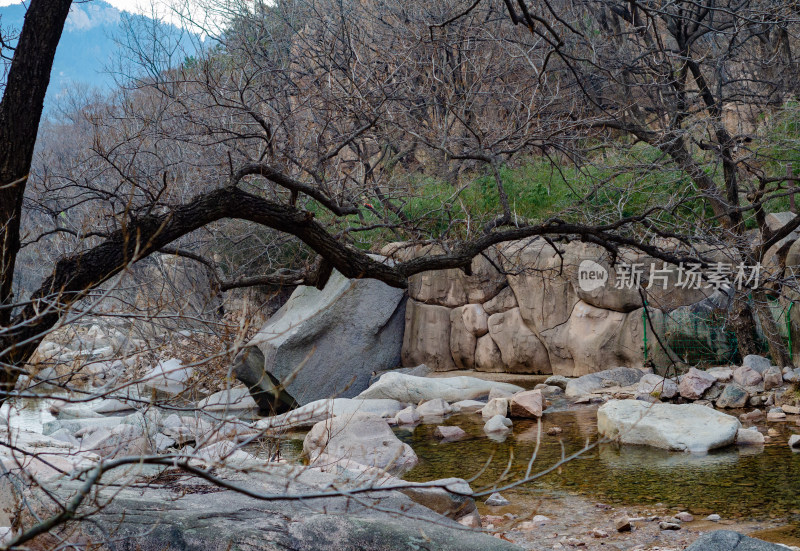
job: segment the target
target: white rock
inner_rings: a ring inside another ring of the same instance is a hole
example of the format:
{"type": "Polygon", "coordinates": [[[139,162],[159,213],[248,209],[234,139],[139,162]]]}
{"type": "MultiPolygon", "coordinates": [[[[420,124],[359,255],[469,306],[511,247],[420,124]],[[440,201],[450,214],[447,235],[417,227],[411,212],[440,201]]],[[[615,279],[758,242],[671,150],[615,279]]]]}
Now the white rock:
{"type": "Polygon", "coordinates": [[[512,424],[511,420],[501,415],[495,415],[484,424],[484,431],[488,434],[506,434],[511,431],[512,424]]]}
{"type": "Polygon", "coordinates": [[[380,398],[391,399],[414,404],[424,401],[440,398],[448,402],[473,399],[487,395],[495,387],[513,394],[524,389],[515,385],[484,380],[466,376],[434,378],[418,377],[390,372],[384,375],[374,384],[358,396],[362,398],[380,398]]]}
{"type": "Polygon", "coordinates": [[[493,398],[485,405],[481,411],[482,416],[485,421],[495,416],[499,415],[505,418],[508,414],[509,404],[509,398],[493,398]]]}
{"type": "Polygon", "coordinates": [[[412,406],[408,406],[408,407],[400,411],[395,415],[394,419],[394,423],[398,425],[416,425],[421,421],[421,417],[417,409],[412,406]]]}
{"type": "Polygon", "coordinates": [[[656,396],[663,400],[672,398],[676,396],[678,392],[678,386],[676,382],[671,379],[655,374],[650,373],[644,375],[640,380],[637,387],[637,393],[656,396]]]}
{"type": "Polygon", "coordinates": [[[800,447],[800,435],[796,434],[792,434],[794,435],[791,435],[788,441],[790,448],[795,449],[799,449],[800,447]]]}
{"type": "Polygon", "coordinates": [[[387,399],[336,398],[315,401],[283,414],[262,419],[254,425],[258,430],[286,430],[311,427],[318,422],[336,416],[347,416],[356,413],[370,413],[391,419],[408,405],[397,401],[387,399]]]}
{"type": "Polygon", "coordinates": [[[427,417],[436,417],[440,418],[452,412],[452,409],[447,402],[439,398],[435,399],[424,402],[417,407],[417,411],[423,420],[427,417]]]}
{"type": "Polygon", "coordinates": [[[600,407],[597,412],[598,430],[602,436],[628,444],[648,445],[661,448],[680,451],[703,452],[734,443],[740,424],[738,419],[707,407],[691,404],[675,404],[659,403],[651,404],[636,400],[611,400],[600,407]]]}
{"type": "Polygon", "coordinates": [[[176,441],[173,439],[161,433],[157,433],[153,439],[153,443],[154,447],[157,451],[162,452],[176,445],[176,441]]]}
{"type": "Polygon", "coordinates": [[[161,430],[165,435],[182,445],[190,441],[203,441],[211,436],[213,431],[211,424],[202,419],[191,417],[181,417],[176,414],[172,414],[163,421],[161,430]]]}
{"type": "Polygon", "coordinates": [[[451,404],[451,406],[453,413],[473,413],[478,412],[483,409],[486,403],[474,400],[463,400],[451,404]]]}
{"type": "Polygon", "coordinates": [[[485,504],[489,506],[505,506],[511,503],[506,499],[499,493],[495,492],[489,496],[490,497],[485,500],[485,504]]]}
{"type": "Polygon", "coordinates": [[[350,461],[363,465],[380,468],[392,473],[405,471],[417,464],[418,459],[411,447],[399,440],[384,419],[374,414],[358,413],[348,417],[342,416],[317,423],[306,436],[303,447],[304,453],[309,459],[311,466],[317,463],[328,464],[331,460],[346,468],[350,461]]]}
{"type": "Polygon", "coordinates": [[[735,444],[744,446],[757,445],[763,445],[765,441],[763,435],[755,428],[745,429],[743,428],[738,430],[735,444]]]}
{"type": "Polygon", "coordinates": [[[715,367],[707,370],[706,373],[713,376],[718,382],[728,382],[732,380],[733,376],[733,370],[729,367],[715,367]]]}
{"type": "Polygon", "coordinates": [[[153,388],[157,390],[171,394],[178,394],[186,390],[186,383],[192,375],[194,370],[189,366],[183,366],[179,359],[169,359],[171,360],[161,361],[144,375],[140,380],[146,388],[153,388]]]}
{"type": "Polygon", "coordinates": [[[227,410],[231,411],[246,410],[254,410],[259,408],[246,387],[236,387],[215,393],[200,401],[197,406],[199,409],[207,411],[222,411],[227,410]]]}

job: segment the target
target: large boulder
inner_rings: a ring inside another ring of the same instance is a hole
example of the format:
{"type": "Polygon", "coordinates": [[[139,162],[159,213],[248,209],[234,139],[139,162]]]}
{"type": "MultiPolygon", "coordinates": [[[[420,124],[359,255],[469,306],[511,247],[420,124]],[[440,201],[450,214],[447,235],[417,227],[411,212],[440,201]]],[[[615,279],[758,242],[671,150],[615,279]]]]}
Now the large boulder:
{"type": "Polygon", "coordinates": [[[618,367],[616,368],[602,371],[585,375],[569,381],[566,386],[565,395],[571,398],[576,398],[602,389],[616,386],[621,387],[631,386],[638,383],[642,378],[644,373],[641,369],[633,368],[618,367]]]}
{"type": "MultiPolygon", "coordinates": [[[[476,256],[472,261],[470,275],[457,268],[423,272],[409,277],[408,293],[410,298],[419,302],[444,306],[451,308],[462,306],[468,303],[484,303],[495,297],[506,284],[506,277],[495,267],[499,264],[496,250],[488,249],[485,255],[476,256]]],[[[397,260],[405,261],[417,258],[441,254],[446,251],[438,245],[389,244],[380,252],[397,260]]]]}
{"type": "Polygon", "coordinates": [[[605,437],[626,444],[647,445],[677,451],[703,452],[733,444],[740,426],[738,419],[702,405],[688,404],[647,403],[639,400],[612,400],[599,407],[597,414],[598,432],[605,437]]]}
{"type": "MultiPolygon", "coordinates": [[[[244,549],[270,551],[288,550],[307,551],[322,549],[385,551],[404,551],[410,549],[428,549],[440,551],[514,551],[522,548],[478,531],[466,530],[456,522],[414,501],[396,490],[379,490],[357,494],[357,498],[344,494],[349,489],[364,487],[371,481],[347,483],[342,493],[331,488],[343,486],[338,475],[316,472],[312,469],[278,474],[275,468],[232,483],[260,495],[276,496],[285,495],[286,499],[262,500],[233,491],[213,486],[199,478],[182,477],[170,488],[124,484],[96,488],[97,500],[105,506],[91,513],[92,522],[80,523],[81,541],[107,541],[112,534],[115,548],[121,551],[223,551],[244,549]],[[325,497],[304,498],[313,494],[325,497]]],[[[65,481],[58,490],[59,502],[66,502],[80,490],[83,481],[65,481]]],[[[87,499],[79,514],[92,510],[92,504],[87,499]]],[[[39,497],[35,503],[52,503],[52,499],[39,497]]],[[[49,517],[59,511],[55,509],[40,513],[49,517]]]]}
{"type": "Polygon", "coordinates": [[[503,371],[513,373],[525,373],[548,374],[552,373],[547,350],[539,339],[527,326],[521,316],[519,308],[515,308],[505,312],[492,315],[488,319],[488,330],[493,341],[497,344],[503,364],[503,371]]]}
{"type": "Polygon", "coordinates": [[[457,369],[451,354],[451,341],[450,337],[451,325],[450,317],[451,309],[443,306],[426,304],[409,298],[405,314],[405,328],[402,344],[402,364],[406,366],[427,365],[436,371],[447,371],[457,369]]]}
{"type": "Polygon", "coordinates": [[[478,378],[465,376],[432,378],[420,377],[389,372],[385,374],[374,384],[360,394],[358,398],[385,398],[414,404],[424,401],[440,398],[448,402],[473,399],[488,395],[490,391],[494,388],[513,394],[525,390],[520,387],[512,384],[483,380],[478,378]]]}
{"type": "MultiPolygon", "coordinates": [[[[399,364],[405,318],[405,299],[403,291],[371,279],[350,280],[335,270],[322,290],[306,286],[298,287],[283,307],[268,321],[247,345],[259,349],[264,357],[264,371],[279,381],[291,397],[301,404],[329,397],[352,397],[367,388],[372,372],[394,367],[399,364]]],[[[252,382],[241,380],[252,389],[252,382]]]]}
{"type": "Polygon", "coordinates": [[[247,386],[250,393],[262,414],[269,415],[282,414],[298,407],[298,403],[286,390],[284,385],[274,376],[265,369],[265,356],[257,346],[250,346],[241,350],[235,359],[232,371],[236,378],[247,386]]]}
{"type": "Polygon", "coordinates": [[[736,532],[728,530],[719,530],[703,534],[692,544],[685,551],[786,551],[787,547],[748,537],[736,532]]]}
{"type": "Polygon", "coordinates": [[[319,464],[328,467],[333,463],[347,468],[353,464],[379,468],[389,472],[400,473],[417,465],[418,459],[411,447],[398,439],[384,419],[374,414],[357,413],[350,416],[339,416],[317,423],[306,436],[303,445],[304,454],[308,457],[311,465],[319,464]]]}
{"type": "Polygon", "coordinates": [[[256,428],[261,430],[278,431],[286,431],[311,427],[321,421],[338,416],[351,416],[357,413],[365,413],[377,415],[384,418],[393,418],[399,412],[405,408],[406,404],[395,400],[385,399],[335,398],[315,401],[280,415],[267,417],[256,422],[256,428]]]}

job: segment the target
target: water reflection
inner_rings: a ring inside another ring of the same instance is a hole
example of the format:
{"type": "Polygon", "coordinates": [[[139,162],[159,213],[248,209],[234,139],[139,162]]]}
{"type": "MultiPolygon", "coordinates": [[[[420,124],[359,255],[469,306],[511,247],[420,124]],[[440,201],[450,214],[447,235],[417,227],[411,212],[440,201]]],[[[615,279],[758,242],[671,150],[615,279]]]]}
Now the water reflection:
{"type": "MultiPolygon", "coordinates": [[[[800,515],[800,454],[793,454],[786,443],[794,425],[770,423],[781,433],[765,446],[721,449],[704,455],[673,452],[650,447],[607,444],[597,446],[578,459],[539,480],[512,491],[522,497],[546,489],[561,489],[589,496],[597,500],[635,505],[662,503],[667,506],[685,508],[697,514],[718,513],[726,517],[740,516],[754,519],[800,515]]],[[[434,425],[420,425],[412,432],[399,432],[397,436],[412,445],[420,459],[420,464],[405,476],[411,480],[428,480],[453,476],[470,478],[485,468],[472,487],[493,485],[510,464],[509,476],[519,478],[524,472],[536,445],[538,429],[535,421],[515,421],[513,434],[503,443],[493,442],[484,436],[479,417],[462,415],[449,418],[445,424],[462,426],[471,436],[469,440],[439,444],[432,434],[434,425]]],[[[586,407],[576,410],[551,412],[543,419],[541,444],[533,472],[541,471],[555,464],[562,456],[577,452],[588,440],[596,442],[596,409],[586,407]],[[545,431],[555,424],[563,429],[561,436],[548,436],[545,431]]]]}

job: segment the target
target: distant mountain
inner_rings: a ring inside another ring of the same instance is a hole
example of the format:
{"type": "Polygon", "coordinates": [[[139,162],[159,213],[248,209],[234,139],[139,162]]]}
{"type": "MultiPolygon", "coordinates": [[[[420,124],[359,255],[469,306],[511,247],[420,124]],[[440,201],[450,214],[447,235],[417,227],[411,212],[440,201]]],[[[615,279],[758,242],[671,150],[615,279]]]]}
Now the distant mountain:
{"type": "MultiPolygon", "coordinates": [[[[57,51],[51,76],[51,81],[46,100],[46,109],[65,90],[79,83],[108,91],[114,84],[114,77],[109,71],[115,70],[120,54],[124,50],[117,41],[124,40],[126,28],[132,25],[139,28],[152,28],[153,21],[144,16],[124,12],[100,0],[85,3],[73,3],[57,51]]],[[[0,7],[0,25],[4,31],[17,35],[23,24],[26,8],[22,3],[0,7]]],[[[177,28],[164,25],[172,40],[179,40],[186,51],[194,51],[189,41],[180,39],[181,32],[177,28]]],[[[173,60],[173,64],[183,61],[183,56],[179,54],[173,60]]]]}

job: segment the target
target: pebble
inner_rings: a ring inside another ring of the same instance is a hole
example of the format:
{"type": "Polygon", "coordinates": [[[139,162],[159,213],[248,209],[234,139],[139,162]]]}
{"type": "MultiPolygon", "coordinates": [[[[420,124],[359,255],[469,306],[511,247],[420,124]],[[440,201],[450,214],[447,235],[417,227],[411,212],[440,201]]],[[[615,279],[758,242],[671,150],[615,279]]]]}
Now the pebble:
{"type": "Polygon", "coordinates": [[[563,431],[564,430],[557,426],[553,426],[549,428],[548,428],[546,432],[547,435],[553,436],[560,435],[563,431]]]}
{"type": "Polygon", "coordinates": [[[800,435],[796,434],[794,434],[789,437],[788,443],[791,449],[793,449],[800,448],[800,435]]]}
{"type": "Polygon", "coordinates": [[[595,538],[605,538],[609,537],[609,535],[607,531],[600,529],[596,528],[591,531],[591,535],[595,538]]]}
{"type": "Polygon", "coordinates": [[[622,516],[615,519],[614,520],[615,527],[617,531],[622,532],[631,531],[632,527],[630,518],[626,516],[622,516]]]}
{"type": "Polygon", "coordinates": [[[749,422],[754,422],[764,418],[765,415],[763,411],[759,409],[755,409],[747,413],[741,414],[739,417],[740,421],[746,422],[751,421],[749,422]]]}
{"type": "Polygon", "coordinates": [[[800,414],[800,407],[796,406],[788,405],[784,405],[780,407],[786,414],[790,414],[795,415],[800,414]]]}
{"type": "Polygon", "coordinates": [[[663,521],[659,523],[659,528],[662,530],[680,530],[681,527],[680,524],[664,521],[663,521]]]}
{"type": "Polygon", "coordinates": [[[505,506],[511,503],[506,499],[499,493],[495,492],[486,499],[485,504],[489,506],[505,506]]]}
{"type": "Polygon", "coordinates": [[[707,516],[705,520],[711,521],[713,522],[717,522],[721,520],[721,516],[717,514],[711,514],[707,516]]]}
{"type": "Polygon", "coordinates": [[[767,415],[767,421],[781,421],[786,419],[786,413],[782,409],[778,408],[772,408],[767,415]]]}
{"type": "Polygon", "coordinates": [[[780,431],[774,428],[769,428],[768,431],[768,436],[773,437],[781,436],[780,435],[780,431]]]}
{"type": "Polygon", "coordinates": [[[676,518],[682,522],[691,522],[695,519],[694,518],[690,513],[683,511],[685,512],[680,512],[675,515],[675,519],[676,518]]]}
{"type": "Polygon", "coordinates": [[[458,440],[466,437],[467,433],[459,427],[455,426],[438,426],[434,431],[434,436],[440,439],[445,441],[449,441],[458,440]]]}

